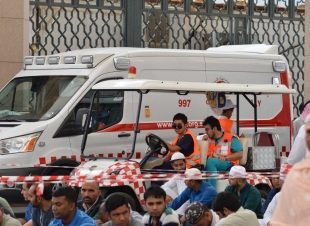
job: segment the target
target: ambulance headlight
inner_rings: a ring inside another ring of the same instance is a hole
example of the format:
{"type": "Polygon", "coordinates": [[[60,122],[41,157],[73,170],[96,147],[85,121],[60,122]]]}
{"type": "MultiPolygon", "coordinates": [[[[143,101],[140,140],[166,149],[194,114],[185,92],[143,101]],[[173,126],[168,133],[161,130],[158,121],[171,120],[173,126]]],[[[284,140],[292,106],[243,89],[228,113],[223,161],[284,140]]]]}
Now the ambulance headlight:
{"type": "Polygon", "coordinates": [[[22,136],[6,139],[0,141],[0,146],[1,148],[0,153],[3,154],[8,154],[22,152],[29,152],[33,151],[36,143],[38,139],[41,134],[41,132],[37,132],[37,133],[30,134],[28,135],[22,136]]]}

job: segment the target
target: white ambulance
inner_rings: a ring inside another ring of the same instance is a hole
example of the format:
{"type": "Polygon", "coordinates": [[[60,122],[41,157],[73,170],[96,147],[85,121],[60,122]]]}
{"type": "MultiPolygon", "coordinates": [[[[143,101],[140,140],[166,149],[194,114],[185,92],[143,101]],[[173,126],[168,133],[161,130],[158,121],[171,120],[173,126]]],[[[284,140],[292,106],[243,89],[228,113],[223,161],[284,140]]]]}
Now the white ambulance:
{"type": "MultiPolygon", "coordinates": [[[[126,79],[130,65],[136,67],[137,79],[150,79],[174,81],[186,81],[204,83],[255,84],[280,84],[290,87],[290,76],[288,64],[284,57],[277,54],[278,46],[260,45],[241,45],[211,48],[206,51],[136,48],[99,48],[73,51],[47,56],[26,56],[24,68],[0,91],[0,144],[1,148],[0,165],[0,175],[27,175],[31,174],[54,175],[69,174],[72,169],[52,167],[53,166],[76,166],[86,159],[81,158],[80,152],[83,130],[82,120],[89,108],[93,92],[92,87],[98,83],[107,80],[126,79]]],[[[122,92],[112,91],[104,91],[92,110],[92,121],[88,131],[90,132],[84,154],[111,157],[125,157],[131,153],[132,147],[131,142],[134,134],[135,112],[138,102],[138,93],[126,95],[122,92]]],[[[145,135],[150,132],[157,134],[167,141],[172,141],[175,135],[171,128],[173,116],[180,111],[189,117],[189,126],[197,134],[203,131],[202,120],[213,113],[205,103],[205,97],[201,96],[160,94],[146,96],[142,103],[143,109],[140,116],[139,134],[136,141],[136,150],[134,158],[142,158],[145,154],[145,135]]],[[[270,131],[279,134],[281,154],[287,154],[290,149],[292,133],[292,100],[290,94],[281,95],[261,95],[256,99],[251,99],[257,106],[257,131],[270,131]]],[[[238,101],[242,107],[240,111],[240,132],[251,140],[254,130],[253,109],[241,94],[238,101]]],[[[233,102],[237,102],[235,95],[226,94],[233,102]]]]}

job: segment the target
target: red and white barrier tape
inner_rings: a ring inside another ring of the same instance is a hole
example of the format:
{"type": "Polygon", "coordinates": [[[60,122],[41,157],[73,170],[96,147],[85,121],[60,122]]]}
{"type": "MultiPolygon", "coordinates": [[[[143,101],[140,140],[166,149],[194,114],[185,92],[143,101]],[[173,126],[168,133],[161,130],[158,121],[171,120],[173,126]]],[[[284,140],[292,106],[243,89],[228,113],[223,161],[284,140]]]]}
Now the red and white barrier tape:
{"type": "MultiPolygon", "coordinates": [[[[188,175],[188,179],[200,179],[204,180],[209,179],[229,179],[229,174],[210,173],[194,174],[189,175],[185,174],[174,174],[148,174],[126,175],[95,175],[75,176],[67,175],[61,176],[57,175],[53,176],[0,176],[0,183],[12,183],[33,182],[37,182],[41,181],[53,183],[68,182],[96,181],[109,181],[111,184],[111,181],[120,181],[124,182],[125,181],[129,182],[136,181],[166,181],[170,179],[179,180],[184,180],[188,175]]],[[[269,177],[259,175],[255,173],[247,173],[246,179],[252,180],[253,179],[268,179],[269,177]]],[[[275,176],[279,177],[279,173],[272,175],[271,179],[275,176]]]]}

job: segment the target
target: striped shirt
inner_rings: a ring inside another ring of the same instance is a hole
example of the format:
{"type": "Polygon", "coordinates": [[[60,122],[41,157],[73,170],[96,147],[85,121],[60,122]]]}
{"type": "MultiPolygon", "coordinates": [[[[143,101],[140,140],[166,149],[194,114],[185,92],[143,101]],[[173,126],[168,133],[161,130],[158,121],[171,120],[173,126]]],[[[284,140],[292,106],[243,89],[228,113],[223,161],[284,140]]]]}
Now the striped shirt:
{"type": "MultiPolygon", "coordinates": [[[[179,218],[175,211],[174,210],[170,208],[166,208],[160,217],[160,218],[158,221],[157,226],[180,226],[180,223],[179,218]]],[[[152,226],[152,218],[147,212],[143,217],[143,224],[146,226],[152,226]]]]}

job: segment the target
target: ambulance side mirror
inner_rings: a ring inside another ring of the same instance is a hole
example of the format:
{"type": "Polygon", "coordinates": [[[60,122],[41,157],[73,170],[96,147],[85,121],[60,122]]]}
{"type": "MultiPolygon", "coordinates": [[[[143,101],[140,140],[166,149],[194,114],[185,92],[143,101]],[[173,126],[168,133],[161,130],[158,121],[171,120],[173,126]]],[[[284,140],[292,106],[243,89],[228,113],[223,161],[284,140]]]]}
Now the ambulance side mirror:
{"type": "Polygon", "coordinates": [[[82,129],[83,131],[85,123],[86,122],[87,114],[89,110],[86,108],[81,108],[79,109],[78,110],[76,114],[76,118],[75,123],[77,127],[82,129]]]}

